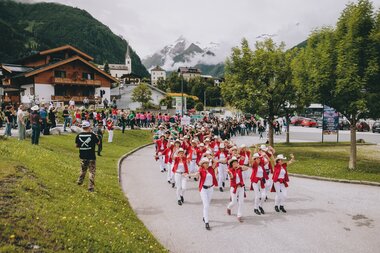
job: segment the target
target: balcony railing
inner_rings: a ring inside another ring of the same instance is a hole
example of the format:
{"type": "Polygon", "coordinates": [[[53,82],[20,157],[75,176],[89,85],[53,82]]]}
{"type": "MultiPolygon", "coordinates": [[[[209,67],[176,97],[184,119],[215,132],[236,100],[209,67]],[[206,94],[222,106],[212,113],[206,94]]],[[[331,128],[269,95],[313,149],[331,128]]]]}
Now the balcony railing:
{"type": "Polygon", "coordinates": [[[96,86],[100,86],[102,81],[98,80],[78,79],[75,80],[70,78],[63,78],[53,77],[53,83],[56,84],[62,84],[77,85],[81,85],[96,86]]]}

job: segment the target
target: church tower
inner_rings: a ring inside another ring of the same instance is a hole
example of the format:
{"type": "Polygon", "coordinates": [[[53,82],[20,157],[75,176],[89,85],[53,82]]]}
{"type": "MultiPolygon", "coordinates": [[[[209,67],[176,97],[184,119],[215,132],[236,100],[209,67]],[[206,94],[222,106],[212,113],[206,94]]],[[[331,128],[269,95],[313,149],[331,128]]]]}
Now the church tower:
{"type": "Polygon", "coordinates": [[[127,66],[128,70],[128,74],[132,73],[132,63],[130,55],[130,49],[129,44],[128,42],[127,49],[125,57],[125,65],[127,66]]]}

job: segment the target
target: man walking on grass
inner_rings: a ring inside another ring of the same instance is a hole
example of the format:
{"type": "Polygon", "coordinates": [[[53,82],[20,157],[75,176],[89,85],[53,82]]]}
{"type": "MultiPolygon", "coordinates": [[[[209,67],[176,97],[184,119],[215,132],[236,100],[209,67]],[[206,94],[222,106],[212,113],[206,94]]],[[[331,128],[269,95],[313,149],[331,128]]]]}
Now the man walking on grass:
{"type": "Polygon", "coordinates": [[[77,135],[75,142],[77,147],[79,148],[79,155],[81,162],[81,172],[77,182],[79,186],[82,185],[88,169],[89,171],[89,185],[88,190],[93,193],[95,184],[94,182],[95,178],[96,167],[96,163],[95,146],[99,144],[99,140],[97,136],[91,131],[90,122],[84,120],[82,123],[83,132],[77,135]]]}

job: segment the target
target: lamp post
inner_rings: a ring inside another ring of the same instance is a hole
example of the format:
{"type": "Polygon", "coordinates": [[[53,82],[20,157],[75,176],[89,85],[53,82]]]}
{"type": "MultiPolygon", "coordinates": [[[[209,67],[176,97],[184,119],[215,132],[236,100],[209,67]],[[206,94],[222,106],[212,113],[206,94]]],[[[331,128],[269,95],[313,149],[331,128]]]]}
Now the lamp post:
{"type": "Polygon", "coordinates": [[[183,85],[183,74],[181,77],[181,116],[185,115],[184,114],[184,100],[183,85]]]}

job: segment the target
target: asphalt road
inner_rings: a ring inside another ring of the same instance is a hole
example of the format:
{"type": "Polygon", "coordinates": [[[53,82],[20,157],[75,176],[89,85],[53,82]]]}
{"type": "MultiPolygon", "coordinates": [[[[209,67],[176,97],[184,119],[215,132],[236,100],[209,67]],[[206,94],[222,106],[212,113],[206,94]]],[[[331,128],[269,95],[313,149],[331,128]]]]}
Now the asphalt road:
{"type": "Polygon", "coordinates": [[[245,222],[239,223],[236,218],[236,206],[231,217],[226,214],[226,207],[229,201],[229,196],[227,192],[214,191],[213,198],[210,209],[210,219],[211,231],[205,230],[202,218],[202,205],[196,182],[189,181],[184,205],[178,207],[175,191],[166,181],[166,176],[158,170],[158,165],[153,158],[153,145],[141,150],[124,160],[121,174],[122,188],[132,207],[139,217],[158,240],[168,249],[172,252],[221,252],[289,252],[379,252],[380,246],[380,187],[337,183],[311,180],[291,177],[286,206],[288,213],[275,213],[274,208],[274,194],[270,192],[269,199],[264,205],[265,215],[258,216],[253,213],[253,192],[248,192],[243,212],[245,222]]]}

